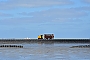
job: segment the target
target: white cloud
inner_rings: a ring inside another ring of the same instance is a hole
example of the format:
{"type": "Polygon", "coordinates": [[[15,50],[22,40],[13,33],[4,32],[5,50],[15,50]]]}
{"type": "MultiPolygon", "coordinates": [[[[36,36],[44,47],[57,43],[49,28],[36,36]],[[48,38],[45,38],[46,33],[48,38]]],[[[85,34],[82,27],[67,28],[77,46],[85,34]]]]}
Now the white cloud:
{"type": "Polygon", "coordinates": [[[7,9],[19,7],[30,7],[28,8],[33,7],[38,7],[49,6],[60,5],[64,5],[73,4],[73,2],[69,0],[9,0],[6,2],[1,2],[0,5],[0,9],[7,9]]]}

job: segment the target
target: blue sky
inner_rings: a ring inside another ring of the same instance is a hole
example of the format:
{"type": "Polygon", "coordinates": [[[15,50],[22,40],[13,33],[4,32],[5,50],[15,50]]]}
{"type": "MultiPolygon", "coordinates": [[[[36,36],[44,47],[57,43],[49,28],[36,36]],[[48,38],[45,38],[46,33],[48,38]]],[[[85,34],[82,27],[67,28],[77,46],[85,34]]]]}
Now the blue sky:
{"type": "Polygon", "coordinates": [[[0,38],[27,38],[25,37],[34,38],[38,38],[36,37],[40,34],[49,33],[53,33],[55,34],[55,38],[90,38],[90,0],[0,0],[0,38]]]}

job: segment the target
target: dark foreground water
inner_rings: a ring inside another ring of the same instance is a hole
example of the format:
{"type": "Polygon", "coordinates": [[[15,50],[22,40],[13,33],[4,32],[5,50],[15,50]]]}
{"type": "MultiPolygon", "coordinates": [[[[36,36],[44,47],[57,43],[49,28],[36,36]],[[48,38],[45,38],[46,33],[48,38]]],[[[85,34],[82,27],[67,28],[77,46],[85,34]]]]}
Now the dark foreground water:
{"type": "MultiPolygon", "coordinates": [[[[29,44],[24,43],[22,44],[14,44],[15,45],[22,45],[25,47],[21,48],[9,48],[11,47],[4,48],[0,48],[0,60],[90,60],[90,48],[70,48],[71,46],[82,45],[88,45],[86,43],[84,44],[77,43],[75,44],[71,43],[67,44],[69,43],[65,44],[67,43],[63,44],[65,43],[61,44],[62,43],[58,44],[54,43],[56,44],[39,44],[41,43],[29,44]]],[[[10,45],[14,45],[12,44],[10,44],[10,45]]],[[[1,43],[0,45],[2,45],[1,43]]]]}

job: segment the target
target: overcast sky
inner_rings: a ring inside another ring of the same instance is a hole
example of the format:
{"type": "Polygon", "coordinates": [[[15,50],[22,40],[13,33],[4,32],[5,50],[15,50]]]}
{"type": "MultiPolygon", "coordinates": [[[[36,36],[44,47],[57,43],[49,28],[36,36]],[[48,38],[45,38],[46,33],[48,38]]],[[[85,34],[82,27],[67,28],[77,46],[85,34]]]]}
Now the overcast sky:
{"type": "Polygon", "coordinates": [[[55,38],[90,38],[90,0],[0,0],[0,38],[27,38],[25,37],[33,38],[37,38],[38,35],[46,33],[53,33],[55,36],[55,38]]]}

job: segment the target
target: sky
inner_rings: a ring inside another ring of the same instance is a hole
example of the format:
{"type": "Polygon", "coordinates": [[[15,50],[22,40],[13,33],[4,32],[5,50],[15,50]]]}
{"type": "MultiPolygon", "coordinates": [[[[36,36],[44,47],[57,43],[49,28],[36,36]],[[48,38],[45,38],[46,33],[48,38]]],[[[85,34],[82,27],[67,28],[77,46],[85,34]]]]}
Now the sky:
{"type": "Polygon", "coordinates": [[[25,37],[33,38],[37,38],[38,35],[43,34],[54,34],[55,36],[55,38],[90,38],[90,0],[0,0],[0,38],[27,38],[25,37]]]}

